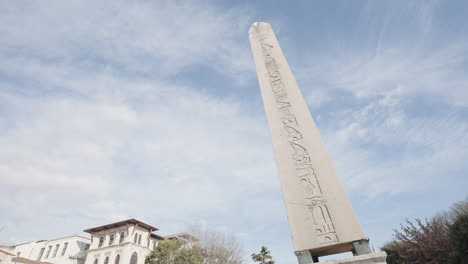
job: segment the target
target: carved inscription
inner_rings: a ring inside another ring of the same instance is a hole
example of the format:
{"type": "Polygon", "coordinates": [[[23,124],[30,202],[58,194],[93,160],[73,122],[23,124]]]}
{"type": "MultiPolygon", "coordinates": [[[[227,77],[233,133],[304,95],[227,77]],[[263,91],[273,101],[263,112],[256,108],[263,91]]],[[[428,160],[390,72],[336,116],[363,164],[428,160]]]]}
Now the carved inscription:
{"type": "Polygon", "coordinates": [[[307,208],[308,216],[306,220],[313,221],[315,232],[317,235],[319,243],[324,244],[338,241],[337,234],[319,183],[311,162],[311,158],[308,151],[304,146],[302,134],[300,130],[300,126],[292,110],[287,91],[284,85],[278,68],[278,64],[272,56],[272,45],[262,43],[262,47],[265,63],[273,93],[275,97],[277,110],[279,111],[281,120],[287,136],[287,139],[291,147],[291,157],[295,165],[297,180],[303,188],[305,199],[304,203],[307,208]]]}

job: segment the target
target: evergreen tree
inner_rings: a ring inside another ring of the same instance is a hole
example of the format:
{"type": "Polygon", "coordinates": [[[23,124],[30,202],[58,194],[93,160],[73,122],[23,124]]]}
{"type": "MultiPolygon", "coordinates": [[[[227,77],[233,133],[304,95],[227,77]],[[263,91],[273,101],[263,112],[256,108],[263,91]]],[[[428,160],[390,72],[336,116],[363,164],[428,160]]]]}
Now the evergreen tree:
{"type": "Polygon", "coordinates": [[[468,264],[468,214],[466,215],[460,215],[455,221],[449,228],[450,239],[453,245],[456,257],[460,264],[468,264]]]}
{"type": "Polygon", "coordinates": [[[160,242],[158,246],[147,256],[145,260],[145,264],[203,264],[203,255],[201,249],[197,246],[188,246],[180,241],[176,240],[166,240],[160,242]]]}
{"type": "Polygon", "coordinates": [[[399,253],[401,245],[394,241],[390,241],[390,242],[385,243],[383,247],[382,246],[382,250],[386,252],[387,256],[386,260],[387,264],[404,264],[406,263],[401,257],[399,253]]]}
{"type": "Polygon", "coordinates": [[[258,262],[260,264],[273,264],[275,263],[271,255],[270,256],[270,251],[268,250],[266,246],[262,246],[260,253],[258,254],[253,253],[251,256],[254,262],[258,262]]]}

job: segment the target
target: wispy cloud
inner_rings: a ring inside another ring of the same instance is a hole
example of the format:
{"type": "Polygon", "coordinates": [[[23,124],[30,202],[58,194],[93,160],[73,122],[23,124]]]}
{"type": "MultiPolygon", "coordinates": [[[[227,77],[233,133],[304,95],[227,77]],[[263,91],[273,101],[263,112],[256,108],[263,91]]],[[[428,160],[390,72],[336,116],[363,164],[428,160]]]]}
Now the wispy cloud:
{"type": "MultiPolygon", "coordinates": [[[[310,65],[305,64],[298,74],[300,82],[306,87],[305,94],[310,105],[314,109],[325,138],[338,167],[350,187],[359,189],[372,196],[383,193],[395,193],[436,188],[431,182],[437,182],[441,174],[454,168],[459,168],[468,155],[465,150],[468,132],[465,113],[468,102],[468,77],[466,73],[468,58],[467,37],[457,37],[441,42],[437,36],[443,34],[437,29],[436,8],[439,3],[434,1],[422,4],[412,3],[405,7],[392,5],[380,18],[375,3],[370,2],[367,8],[372,11],[363,14],[362,20],[380,24],[379,30],[373,30],[370,35],[363,37],[361,46],[343,46],[330,45],[330,52],[337,56],[310,55],[321,59],[310,65]],[[408,25],[401,29],[402,20],[408,25]]],[[[453,181],[460,176],[451,175],[453,181]]]]}
{"type": "MultiPolygon", "coordinates": [[[[454,188],[453,182],[465,183],[468,142],[466,73],[468,58],[467,38],[458,32],[466,31],[465,23],[446,22],[442,13],[447,4],[439,1],[381,2],[369,1],[353,2],[352,7],[306,1],[302,6],[276,9],[276,5],[266,6],[257,3],[237,4],[227,7],[217,2],[184,3],[176,1],[65,1],[51,0],[46,3],[22,0],[2,2],[0,11],[0,209],[7,228],[0,235],[0,242],[7,244],[57,236],[127,217],[141,218],[161,228],[162,233],[180,231],[187,222],[204,221],[240,234],[249,251],[257,250],[258,245],[266,242],[279,262],[285,263],[294,261],[270,140],[262,108],[246,33],[253,19],[272,22],[338,171],[350,196],[372,201],[381,197],[396,197],[404,193],[421,194],[439,188],[454,188]],[[448,23],[453,27],[447,30],[444,23],[448,23]]],[[[372,213],[367,229],[382,230],[383,214],[372,213]]],[[[377,241],[384,240],[381,230],[370,234],[377,241]]],[[[395,211],[391,221],[404,216],[405,212],[395,211]]],[[[353,205],[361,212],[359,203],[353,205]]]]}
{"type": "Polygon", "coordinates": [[[251,12],[245,7],[222,10],[208,2],[195,5],[165,1],[154,2],[138,1],[130,3],[123,1],[94,2],[90,1],[51,1],[46,4],[29,1],[3,3],[0,13],[1,26],[0,71],[1,132],[0,145],[1,210],[9,214],[4,220],[10,225],[9,240],[1,239],[7,244],[46,235],[51,236],[80,231],[70,229],[70,225],[92,225],[125,217],[144,217],[155,221],[163,215],[167,225],[216,210],[219,215],[228,214],[228,208],[237,207],[241,192],[245,199],[257,193],[251,184],[273,176],[272,155],[258,155],[269,148],[264,123],[242,111],[242,103],[231,100],[221,100],[214,95],[170,82],[188,67],[202,65],[222,74],[228,79],[238,79],[252,70],[250,53],[239,51],[248,49],[245,29],[251,12]],[[38,225],[46,225],[53,221],[55,229],[19,232],[21,226],[32,220],[38,225]]]}
{"type": "Polygon", "coordinates": [[[4,57],[21,55],[47,63],[62,62],[78,64],[82,67],[94,67],[105,66],[117,68],[129,72],[138,72],[155,76],[174,75],[187,65],[204,64],[222,72],[243,73],[247,70],[251,70],[250,55],[240,51],[239,43],[252,13],[245,7],[222,10],[206,3],[194,4],[169,1],[135,1],[131,3],[123,1],[101,1],[97,2],[87,1],[50,1],[46,4],[32,1],[17,1],[4,3],[0,12],[2,53],[4,57]]]}

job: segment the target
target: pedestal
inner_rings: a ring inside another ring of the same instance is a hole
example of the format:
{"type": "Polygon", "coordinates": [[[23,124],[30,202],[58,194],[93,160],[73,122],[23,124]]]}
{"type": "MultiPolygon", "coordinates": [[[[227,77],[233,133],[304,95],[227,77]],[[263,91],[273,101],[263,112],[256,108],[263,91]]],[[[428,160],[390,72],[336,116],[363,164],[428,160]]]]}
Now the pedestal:
{"type": "Polygon", "coordinates": [[[341,259],[322,262],[319,263],[326,264],[386,264],[386,258],[387,256],[385,252],[375,252],[377,253],[373,253],[357,256],[341,259]]]}

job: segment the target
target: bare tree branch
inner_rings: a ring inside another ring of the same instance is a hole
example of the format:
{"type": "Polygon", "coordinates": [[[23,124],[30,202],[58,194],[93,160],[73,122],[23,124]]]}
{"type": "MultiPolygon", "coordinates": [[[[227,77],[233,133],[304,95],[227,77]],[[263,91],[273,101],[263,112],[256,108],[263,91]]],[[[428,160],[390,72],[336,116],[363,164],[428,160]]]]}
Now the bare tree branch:
{"type": "Polygon", "coordinates": [[[219,231],[215,230],[199,224],[193,224],[187,227],[188,232],[196,236],[200,239],[200,245],[204,252],[205,260],[204,264],[237,264],[242,263],[242,247],[236,238],[232,235],[219,231]]]}

